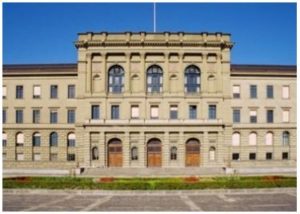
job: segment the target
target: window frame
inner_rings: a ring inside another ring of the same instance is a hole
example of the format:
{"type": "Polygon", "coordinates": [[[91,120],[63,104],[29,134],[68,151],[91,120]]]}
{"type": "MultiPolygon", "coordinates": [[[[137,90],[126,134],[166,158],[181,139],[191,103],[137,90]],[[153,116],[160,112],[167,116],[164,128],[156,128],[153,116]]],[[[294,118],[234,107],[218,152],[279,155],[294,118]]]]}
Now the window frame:
{"type": "Polygon", "coordinates": [[[185,89],[185,93],[199,93],[201,90],[201,72],[199,68],[195,65],[192,64],[192,65],[187,66],[184,72],[184,78],[185,83],[184,87],[185,89]]]}
{"type": "Polygon", "coordinates": [[[24,118],[23,109],[16,109],[15,113],[16,119],[16,123],[19,124],[23,124],[24,120],[24,118]]]}
{"type": "Polygon", "coordinates": [[[111,105],[111,119],[114,120],[119,120],[120,118],[120,106],[118,105],[111,105]]]}
{"type": "Polygon", "coordinates": [[[24,89],[23,85],[16,85],[16,99],[23,99],[24,97],[24,89]]]}
{"type": "Polygon", "coordinates": [[[217,119],[217,105],[215,104],[209,104],[208,109],[208,118],[209,120],[213,120],[217,119]]]}
{"type": "Polygon", "coordinates": [[[118,65],[114,65],[110,67],[108,71],[108,92],[111,93],[117,94],[125,92],[124,91],[124,80],[125,72],[122,66],[118,65]]]}
{"type": "Polygon", "coordinates": [[[76,88],[75,84],[69,84],[68,87],[68,91],[67,98],[70,99],[75,99],[76,97],[76,90],[75,92],[76,88]]]}
{"type": "Polygon", "coordinates": [[[67,109],[67,123],[70,124],[74,124],[76,120],[76,116],[75,109],[67,109]]]}
{"type": "Polygon", "coordinates": [[[240,123],[241,122],[240,118],[241,120],[240,115],[240,109],[233,109],[233,116],[232,120],[233,118],[233,123],[240,123]],[[238,117],[236,116],[238,115],[238,117]],[[237,113],[238,111],[238,114],[237,113]],[[239,120],[236,120],[237,119],[239,120]]]}
{"type": "Polygon", "coordinates": [[[58,99],[58,85],[50,85],[50,99],[58,99]]]}
{"type": "Polygon", "coordinates": [[[154,64],[154,65],[149,66],[146,73],[147,79],[146,77],[147,83],[146,81],[147,89],[147,93],[162,93],[163,87],[163,69],[158,65],[154,64]]]}
{"type": "Polygon", "coordinates": [[[99,120],[100,118],[100,105],[91,105],[91,119],[95,120],[99,120]]]}
{"type": "Polygon", "coordinates": [[[251,84],[250,87],[250,99],[257,99],[257,85],[255,85],[251,84]]]}
{"type": "Polygon", "coordinates": [[[273,99],[274,97],[274,89],[273,85],[267,85],[266,88],[266,98],[269,99],[273,99]]]}

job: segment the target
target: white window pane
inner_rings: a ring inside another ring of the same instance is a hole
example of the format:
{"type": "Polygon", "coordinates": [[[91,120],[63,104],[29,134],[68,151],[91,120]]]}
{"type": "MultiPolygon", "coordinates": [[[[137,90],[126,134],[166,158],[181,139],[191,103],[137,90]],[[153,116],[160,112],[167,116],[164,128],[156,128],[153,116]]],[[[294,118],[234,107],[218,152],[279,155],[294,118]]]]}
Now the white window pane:
{"type": "Polygon", "coordinates": [[[163,81],[163,77],[161,75],[160,77],[160,83],[164,82],[163,81]]]}
{"type": "Polygon", "coordinates": [[[233,93],[240,93],[240,86],[233,86],[232,91],[233,89],[233,93]]]}
{"type": "Polygon", "coordinates": [[[154,107],[153,105],[151,108],[151,117],[158,117],[158,107],[156,106],[154,107]]]}
{"type": "Polygon", "coordinates": [[[76,139],[76,135],[73,133],[72,133],[68,135],[68,139],[71,140],[75,140],[76,139]]]}
{"type": "Polygon", "coordinates": [[[272,140],[273,142],[273,134],[272,133],[268,133],[267,132],[266,137],[265,141],[266,139],[265,144],[268,145],[272,145],[273,144],[272,140]]]}
{"type": "Polygon", "coordinates": [[[215,160],[215,150],[210,150],[209,153],[209,157],[211,161],[215,160]]]}
{"type": "Polygon", "coordinates": [[[171,106],[170,109],[172,111],[177,111],[178,109],[178,107],[176,106],[171,106]]]}
{"type": "Polygon", "coordinates": [[[257,137],[256,133],[251,133],[249,136],[249,145],[256,145],[256,141],[257,137]]]}
{"type": "Polygon", "coordinates": [[[197,76],[197,84],[200,84],[200,78],[201,77],[197,76]]]}
{"type": "Polygon", "coordinates": [[[289,122],[289,111],[283,111],[283,122],[289,122]]]}
{"type": "Polygon", "coordinates": [[[234,133],[232,136],[232,145],[235,146],[239,146],[240,144],[240,134],[238,133],[234,133]]]}
{"type": "Polygon", "coordinates": [[[139,107],[135,106],[131,108],[131,114],[133,118],[138,118],[139,116],[139,107]]]}
{"type": "Polygon", "coordinates": [[[34,136],[36,137],[40,137],[42,135],[39,133],[35,133],[34,136]]]}
{"type": "Polygon", "coordinates": [[[24,135],[21,133],[20,132],[17,136],[17,142],[20,143],[24,143],[24,135]]]}
{"type": "Polygon", "coordinates": [[[152,78],[153,77],[149,76],[147,78],[147,83],[150,84],[152,83],[152,78]]]}
{"type": "Polygon", "coordinates": [[[7,140],[7,135],[8,134],[4,133],[2,135],[3,140],[7,140]]]}
{"type": "Polygon", "coordinates": [[[282,89],[282,97],[286,99],[289,98],[289,86],[283,86],[282,89]]]}
{"type": "Polygon", "coordinates": [[[3,86],[2,88],[2,92],[3,96],[7,96],[7,90],[6,86],[3,86]]]}
{"type": "Polygon", "coordinates": [[[257,114],[257,112],[255,111],[250,111],[250,116],[256,116],[257,114]]]}
{"type": "Polygon", "coordinates": [[[40,96],[41,94],[41,90],[40,86],[34,86],[34,95],[40,96]]]}
{"type": "Polygon", "coordinates": [[[152,88],[150,87],[148,87],[148,92],[152,92],[152,88]]]}
{"type": "Polygon", "coordinates": [[[109,84],[112,84],[112,76],[109,76],[109,84]]]}

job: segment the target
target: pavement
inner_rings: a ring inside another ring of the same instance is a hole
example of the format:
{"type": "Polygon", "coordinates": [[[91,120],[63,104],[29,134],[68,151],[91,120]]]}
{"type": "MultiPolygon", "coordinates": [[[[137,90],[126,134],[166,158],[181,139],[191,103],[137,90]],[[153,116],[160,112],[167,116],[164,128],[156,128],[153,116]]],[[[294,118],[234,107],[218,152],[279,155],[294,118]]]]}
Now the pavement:
{"type": "Polygon", "coordinates": [[[297,211],[297,188],[271,188],[269,189],[240,189],[224,190],[220,189],[216,190],[185,190],[155,191],[116,191],[94,190],[37,190],[15,189],[3,189],[3,211],[297,211]]]}

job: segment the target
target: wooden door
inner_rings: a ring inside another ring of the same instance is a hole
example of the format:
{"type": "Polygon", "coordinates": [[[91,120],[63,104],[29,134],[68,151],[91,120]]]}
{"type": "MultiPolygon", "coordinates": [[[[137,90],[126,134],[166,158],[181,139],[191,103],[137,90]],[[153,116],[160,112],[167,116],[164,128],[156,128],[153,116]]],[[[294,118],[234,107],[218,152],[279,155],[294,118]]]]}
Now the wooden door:
{"type": "Polygon", "coordinates": [[[186,166],[189,167],[194,167],[199,166],[200,162],[200,145],[198,141],[196,140],[191,140],[186,143],[186,166]]]}
{"type": "Polygon", "coordinates": [[[123,163],[122,150],[122,144],[120,140],[112,140],[108,145],[108,167],[122,167],[123,163]]]}
{"type": "Polygon", "coordinates": [[[158,140],[152,140],[148,143],[147,148],[147,159],[148,167],[161,167],[162,158],[161,155],[161,142],[158,140]]]}

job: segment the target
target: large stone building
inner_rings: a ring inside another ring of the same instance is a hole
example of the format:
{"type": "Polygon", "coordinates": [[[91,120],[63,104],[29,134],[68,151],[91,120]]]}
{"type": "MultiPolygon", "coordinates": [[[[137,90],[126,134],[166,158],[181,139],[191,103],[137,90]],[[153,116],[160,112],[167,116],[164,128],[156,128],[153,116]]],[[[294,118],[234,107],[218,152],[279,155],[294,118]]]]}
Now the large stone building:
{"type": "Polygon", "coordinates": [[[230,34],[218,33],[130,33],[102,33],[80,33],[75,45],[78,51],[78,64],[4,65],[3,70],[3,149],[4,169],[26,168],[53,169],[122,167],[127,168],[149,168],[153,167],[172,168],[194,167],[199,168],[213,167],[217,168],[226,167],[240,168],[259,167],[296,167],[296,66],[231,65],[230,54],[233,44],[230,40],[230,34]]]}

